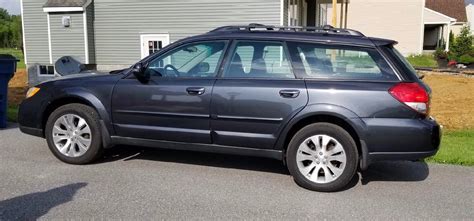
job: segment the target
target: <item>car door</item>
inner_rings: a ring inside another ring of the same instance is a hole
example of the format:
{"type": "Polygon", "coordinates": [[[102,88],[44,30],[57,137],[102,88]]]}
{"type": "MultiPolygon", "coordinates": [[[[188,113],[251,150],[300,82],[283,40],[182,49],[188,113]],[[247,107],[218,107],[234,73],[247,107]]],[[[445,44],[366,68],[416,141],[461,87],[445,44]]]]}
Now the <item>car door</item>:
{"type": "Polygon", "coordinates": [[[227,44],[227,41],[215,41],[211,42],[203,42],[191,43],[180,46],[150,61],[145,69],[151,76],[149,83],[141,83],[133,76],[120,80],[114,90],[112,99],[114,128],[118,136],[159,140],[201,143],[211,143],[210,126],[210,105],[212,89],[216,79],[216,75],[227,44]]]}
{"type": "Polygon", "coordinates": [[[285,124],[299,111],[306,105],[308,98],[304,81],[296,78],[292,71],[291,65],[283,42],[271,41],[239,41],[234,42],[223,71],[220,77],[216,82],[213,90],[211,108],[211,119],[212,139],[215,144],[266,149],[271,149],[285,124]]]}

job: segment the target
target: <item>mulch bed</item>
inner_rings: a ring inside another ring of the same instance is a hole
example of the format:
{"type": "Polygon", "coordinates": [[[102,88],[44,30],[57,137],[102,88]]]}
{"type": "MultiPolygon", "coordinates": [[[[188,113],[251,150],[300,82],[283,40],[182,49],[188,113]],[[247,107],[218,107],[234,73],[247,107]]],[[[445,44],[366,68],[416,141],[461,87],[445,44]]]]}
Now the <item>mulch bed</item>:
{"type": "Polygon", "coordinates": [[[28,89],[27,79],[27,73],[25,69],[21,69],[16,72],[14,76],[10,81],[9,83],[8,96],[8,105],[13,106],[19,105],[23,100],[25,97],[26,93],[28,89]]]}

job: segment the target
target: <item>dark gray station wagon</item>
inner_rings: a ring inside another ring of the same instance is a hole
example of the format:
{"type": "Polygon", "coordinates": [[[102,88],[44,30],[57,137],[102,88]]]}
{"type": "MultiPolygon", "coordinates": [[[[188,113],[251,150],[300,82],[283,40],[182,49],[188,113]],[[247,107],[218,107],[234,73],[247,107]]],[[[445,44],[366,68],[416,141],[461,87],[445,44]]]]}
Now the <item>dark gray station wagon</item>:
{"type": "Polygon", "coordinates": [[[104,149],[119,144],[268,157],[284,161],[298,185],[309,189],[320,191],[335,191],[345,187],[359,168],[365,170],[371,162],[379,160],[417,160],[436,154],[440,141],[440,127],[429,115],[430,89],[419,79],[414,70],[394,47],[396,41],[367,37],[355,30],[337,29],[327,26],[321,28],[299,27],[277,27],[252,24],[248,26],[229,26],[218,28],[208,33],[178,41],[125,70],[106,75],[83,75],[46,82],[30,89],[20,108],[19,120],[22,132],[45,138],[53,154],[62,161],[73,164],[86,164],[98,159],[104,149]]]}

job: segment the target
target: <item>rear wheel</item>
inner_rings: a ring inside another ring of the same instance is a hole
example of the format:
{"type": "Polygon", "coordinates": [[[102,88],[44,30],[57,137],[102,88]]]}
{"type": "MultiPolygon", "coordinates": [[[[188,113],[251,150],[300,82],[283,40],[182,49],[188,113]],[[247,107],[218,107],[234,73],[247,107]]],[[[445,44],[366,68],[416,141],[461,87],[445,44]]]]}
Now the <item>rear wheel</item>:
{"type": "Polygon", "coordinates": [[[317,123],[306,126],[297,132],[290,142],[287,153],[287,158],[288,168],[298,185],[311,190],[326,192],[336,191],[345,187],[351,180],[355,174],[357,167],[358,157],[356,144],[348,132],[336,125],[328,123],[317,123]]]}
{"type": "Polygon", "coordinates": [[[102,143],[99,120],[99,117],[96,111],[91,107],[81,104],[68,104],[57,109],[51,114],[47,121],[45,133],[49,148],[57,158],[64,162],[72,164],[86,164],[91,162],[100,157],[102,150],[102,143]]]}

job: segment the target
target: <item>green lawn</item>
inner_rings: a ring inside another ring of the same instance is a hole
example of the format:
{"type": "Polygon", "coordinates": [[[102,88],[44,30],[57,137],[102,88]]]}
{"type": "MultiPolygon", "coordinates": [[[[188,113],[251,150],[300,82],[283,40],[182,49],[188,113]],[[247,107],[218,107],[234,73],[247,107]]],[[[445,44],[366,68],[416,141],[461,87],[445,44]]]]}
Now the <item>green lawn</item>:
{"type": "Polygon", "coordinates": [[[420,67],[437,68],[438,66],[438,64],[434,57],[432,55],[428,55],[424,54],[426,55],[412,55],[407,57],[407,60],[415,67],[420,67]]]}
{"type": "Polygon", "coordinates": [[[474,166],[474,130],[463,130],[461,131],[448,131],[443,134],[441,146],[439,152],[434,156],[426,160],[429,162],[443,163],[470,166],[474,166]]]}
{"type": "Polygon", "coordinates": [[[0,54],[8,54],[12,55],[21,61],[17,63],[17,69],[24,69],[25,67],[24,58],[22,53],[21,50],[19,50],[11,48],[0,48],[0,54]]]}

